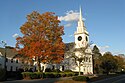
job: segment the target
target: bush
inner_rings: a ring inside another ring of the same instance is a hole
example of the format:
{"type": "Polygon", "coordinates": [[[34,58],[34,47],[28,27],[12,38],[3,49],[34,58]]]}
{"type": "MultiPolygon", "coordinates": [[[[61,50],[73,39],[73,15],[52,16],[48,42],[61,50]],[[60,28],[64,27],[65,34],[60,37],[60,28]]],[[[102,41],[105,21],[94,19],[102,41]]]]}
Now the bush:
{"type": "Polygon", "coordinates": [[[51,73],[53,74],[54,78],[56,78],[61,77],[61,74],[56,72],[51,73]]]}
{"type": "Polygon", "coordinates": [[[0,81],[2,81],[6,79],[6,76],[5,78],[6,74],[6,73],[5,69],[0,68],[0,81]]]}
{"type": "Polygon", "coordinates": [[[52,69],[51,68],[47,68],[46,67],[45,72],[52,72],[52,69]]]}
{"type": "Polygon", "coordinates": [[[62,72],[58,69],[54,69],[54,70],[51,71],[53,72],[62,72]]]}
{"type": "Polygon", "coordinates": [[[60,73],[54,72],[45,72],[45,78],[56,78],[61,77],[60,73]]]}
{"type": "Polygon", "coordinates": [[[122,71],[119,73],[124,74],[125,74],[125,71],[122,71]]]}
{"type": "Polygon", "coordinates": [[[65,72],[66,76],[66,77],[75,76],[75,73],[73,72],[65,72]]]}
{"type": "Polygon", "coordinates": [[[46,73],[38,72],[22,72],[22,75],[24,79],[38,79],[43,77],[44,78],[52,78],[65,77],[75,76],[75,73],[73,72],[59,72],[61,73],[55,72],[44,72],[46,73]]]}
{"type": "Polygon", "coordinates": [[[45,72],[45,78],[53,78],[54,76],[55,75],[51,72],[45,72]]]}
{"type": "Polygon", "coordinates": [[[76,81],[89,81],[90,80],[89,77],[83,76],[79,76],[71,78],[76,81]]]}
{"type": "Polygon", "coordinates": [[[31,79],[31,72],[22,72],[22,75],[24,79],[31,79]]]}
{"type": "Polygon", "coordinates": [[[64,70],[64,72],[72,72],[72,70],[64,70]]]}
{"type": "Polygon", "coordinates": [[[66,77],[66,74],[64,72],[60,72],[60,76],[62,77],[66,77]]]}
{"type": "Polygon", "coordinates": [[[47,68],[46,67],[45,72],[61,72],[59,71],[61,70],[57,69],[52,70],[51,68],[47,68]]]}
{"type": "MultiPolygon", "coordinates": [[[[22,75],[24,79],[37,79],[42,78],[42,74],[43,75],[45,75],[40,72],[22,72],[22,75]]],[[[44,77],[45,76],[43,76],[43,77],[44,77]]]]}
{"type": "Polygon", "coordinates": [[[76,77],[77,76],[80,74],[78,72],[74,72],[76,77]]]}

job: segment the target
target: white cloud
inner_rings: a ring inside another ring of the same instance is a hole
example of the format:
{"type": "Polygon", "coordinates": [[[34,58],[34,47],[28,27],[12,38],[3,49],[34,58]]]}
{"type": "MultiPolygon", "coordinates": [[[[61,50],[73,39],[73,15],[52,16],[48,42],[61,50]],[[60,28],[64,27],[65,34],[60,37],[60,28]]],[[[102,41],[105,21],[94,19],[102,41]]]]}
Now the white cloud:
{"type": "Polygon", "coordinates": [[[19,37],[19,33],[18,35],[17,33],[12,36],[12,37],[16,38],[19,37]]]}
{"type": "Polygon", "coordinates": [[[107,45],[105,46],[99,46],[95,44],[93,44],[90,46],[92,50],[95,45],[96,45],[100,51],[101,54],[103,54],[109,50],[107,49],[111,48],[107,45]]]}
{"type": "Polygon", "coordinates": [[[79,12],[78,12],[71,10],[69,12],[68,10],[65,16],[60,16],[59,19],[61,21],[69,21],[67,22],[72,21],[77,21],[79,16],[79,12]]]}
{"type": "Polygon", "coordinates": [[[69,35],[69,37],[73,37],[73,35],[69,35]]]}
{"type": "MultiPolygon", "coordinates": [[[[79,12],[71,10],[69,12],[68,10],[65,16],[60,16],[58,19],[61,21],[71,22],[74,21],[78,21],[79,17],[79,12]]],[[[84,17],[83,20],[85,20],[84,17]]]]}
{"type": "Polygon", "coordinates": [[[124,54],[125,52],[124,50],[120,50],[118,51],[119,50],[115,51],[112,53],[115,55],[121,54],[124,54]]]}
{"type": "Polygon", "coordinates": [[[101,53],[103,54],[108,51],[109,46],[98,46],[100,50],[101,53]]]}
{"type": "Polygon", "coordinates": [[[63,26],[68,27],[72,26],[72,24],[70,23],[67,24],[63,26]]]}

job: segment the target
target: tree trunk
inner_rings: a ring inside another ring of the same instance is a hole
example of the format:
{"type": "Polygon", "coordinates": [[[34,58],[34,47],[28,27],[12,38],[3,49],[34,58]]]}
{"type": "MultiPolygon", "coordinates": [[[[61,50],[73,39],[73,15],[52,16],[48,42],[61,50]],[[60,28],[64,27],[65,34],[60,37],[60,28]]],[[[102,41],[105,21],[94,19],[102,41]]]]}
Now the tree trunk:
{"type": "Polygon", "coordinates": [[[38,56],[37,63],[37,71],[40,72],[41,70],[40,59],[38,56]]]}
{"type": "Polygon", "coordinates": [[[80,72],[81,69],[80,68],[81,67],[79,62],[79,76],[81,75],[80,72]]]}

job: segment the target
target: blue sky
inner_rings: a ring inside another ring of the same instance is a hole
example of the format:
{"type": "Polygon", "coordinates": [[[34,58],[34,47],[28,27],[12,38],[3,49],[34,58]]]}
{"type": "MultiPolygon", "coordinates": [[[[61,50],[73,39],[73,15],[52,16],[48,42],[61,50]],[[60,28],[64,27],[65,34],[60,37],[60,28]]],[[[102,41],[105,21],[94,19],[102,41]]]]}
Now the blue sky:
{"type": "Polygon", "coordinates": [[[61,25],[64,25],[65,27],[65,35],[63,36],[63,40],[65,43],[68,42],[74,42],[74,33],[76,29],[77,25],[77,18],[79,11],[79,6],[81,5],[82,7],[83,17],[85,20],[85,25],[90,35],[90,41],[92,41],[100,47],[101,52],[109,51],[113,53],[114,54],[125,53],[125,9],[125,0],[0,0],[0,40],[5,40],[9,46],[15,46],[15,42],[16,42],[15,38],[12,36],[15,34],[21,35],[19,27],[26,22],[26,15],[31,13],[33,11],[37,11],[41,13],[47,12],[48,11],[53,12],[60,17],[62,17],[61,21],[61,25]],[[72,18],[71,20],[70,16],[74,16],[73,20],[72,18]],[[76,19],[75,17],[76,15],[76,19]]]}

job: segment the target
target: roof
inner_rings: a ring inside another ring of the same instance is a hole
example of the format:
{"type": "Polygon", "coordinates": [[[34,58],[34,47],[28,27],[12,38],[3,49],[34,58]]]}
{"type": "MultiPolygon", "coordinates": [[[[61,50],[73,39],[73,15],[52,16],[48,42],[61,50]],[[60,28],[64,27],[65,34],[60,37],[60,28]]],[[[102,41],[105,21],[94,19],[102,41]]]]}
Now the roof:
{"type": "Polygon", "coordinates": [[[73,49],[75,45],[75,43],[73,42],[69,43],[65,43],[66,46],[65,51],[69,51],[73,49]]]}
{"type": "MultiPolygon", "coordinates": [[[[7,46],[6,49],[6,57],[9,58],[14,58],[18,56],[18,54],[14,49],[14,47],[7,46]]],[[[65,51],[65,52],[70,51],[74,48],[75,43],[73,42],[69,43],[65,43],[66,46],[65,51]]],[[[4,57],[5,53],[5,48],[1,48],[0,46],[0,52],[4,57]]]]}
{"type": "MultiPolygon", "coordinates": [[[[13,47],[6,47],[6,57],[9,58],[13,58],[17,53],[14,49],[13,47]]],[[[0,46],[0,51],[3,56],[5,55],[5,48],[1,48],[0,46]]]]}

